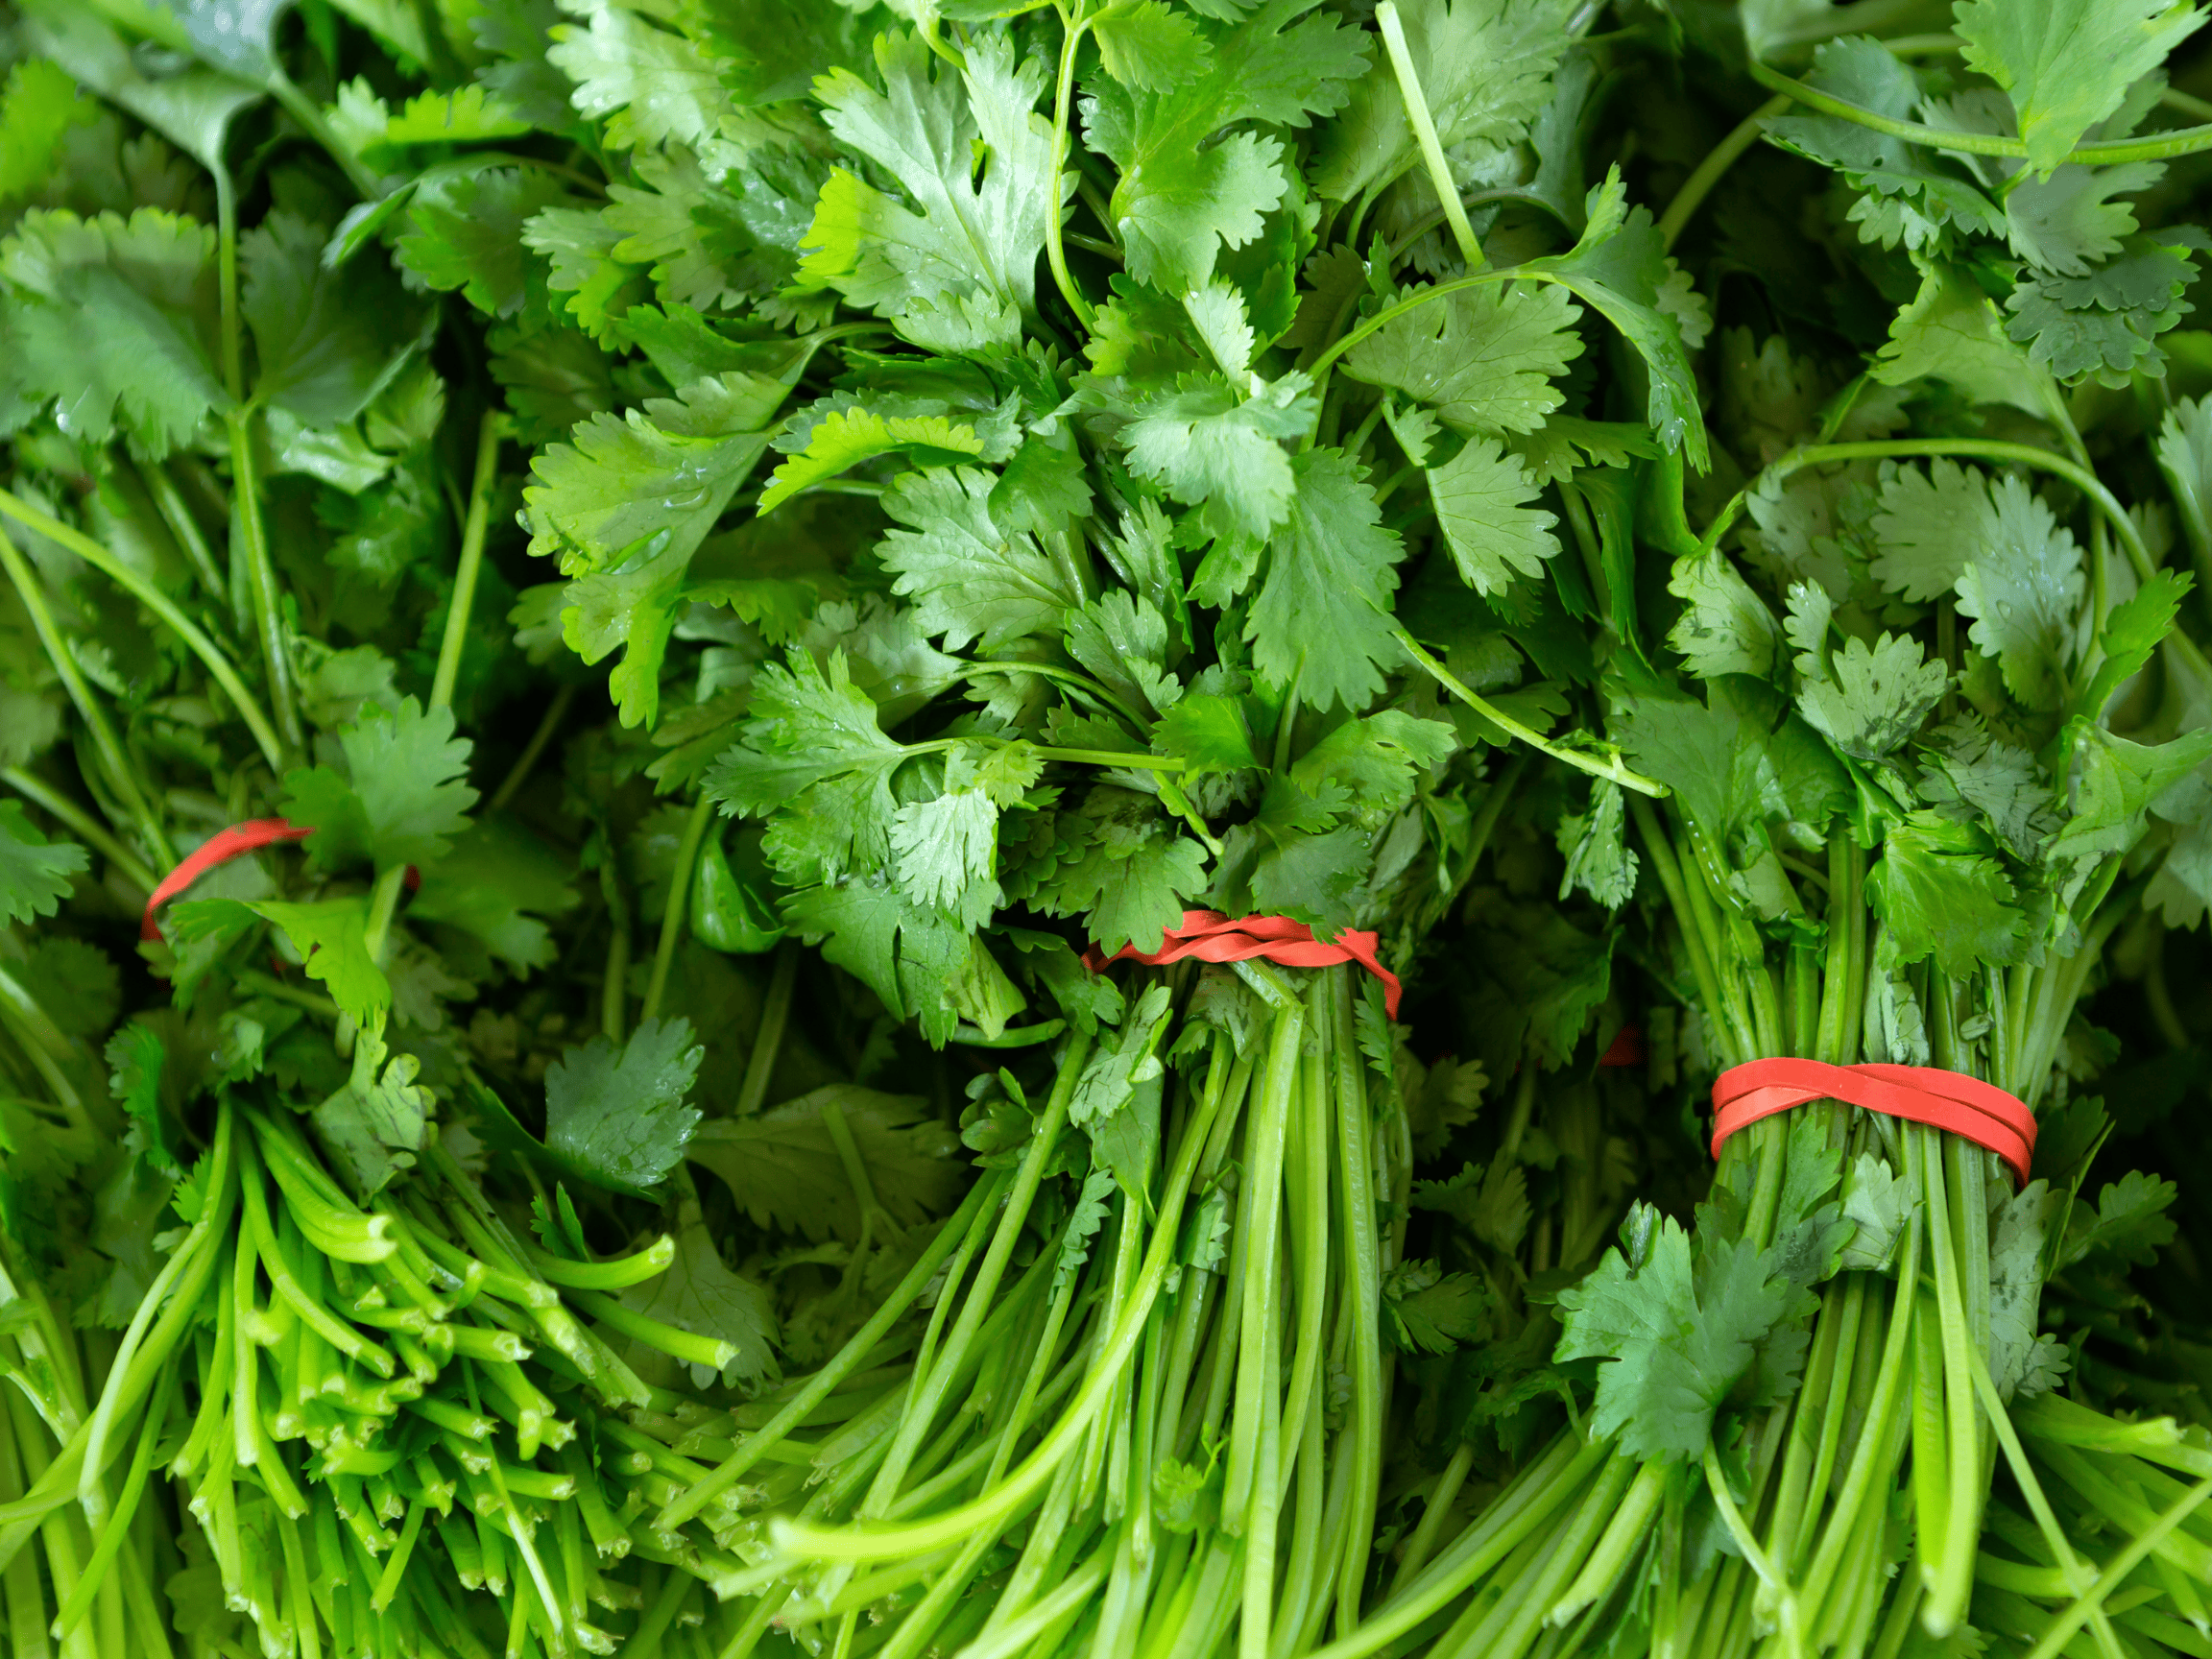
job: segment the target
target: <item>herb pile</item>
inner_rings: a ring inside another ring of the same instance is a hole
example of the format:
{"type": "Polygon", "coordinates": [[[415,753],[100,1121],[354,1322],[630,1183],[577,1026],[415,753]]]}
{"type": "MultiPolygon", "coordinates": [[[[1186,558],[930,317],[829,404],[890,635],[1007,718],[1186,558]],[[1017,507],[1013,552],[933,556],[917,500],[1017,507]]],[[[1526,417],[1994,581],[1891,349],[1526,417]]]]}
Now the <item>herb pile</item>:
{"type": "Polygon", "coordinates": [[[2193,1053],[2163,943],[2206,911],[2211,623],[2177,554],[2212,574],[2212,351],[2184,327],[2202,241],[2162,62],[2196,27],[2187,7],[1579,5],[1561,0],[972,4],[21,0],[6,14],[0,93],[0,1603],[18,1653],[487,1654],[1542,1654],[2202,1648],[2212,1438],[2148,1411],[2201,1415],[2189,1262],[2135,1278],[2176,1236],[2164,1181],[2083,1185],[2113,1125],[2107,976],[2149,983],[2155,1034],[2193,1053]],[[1826,1102],[1757,1122],[1709,1162],[1696,1125],[1716,1070],[1783,1054],[1944,1066],[2017,1093],[2041,1118],[2032,1184],[1958,1138],[1826,1102]],[[1195,912],[1374,938],[1374,966],[1210,960],[1173,948],[1195,912]],[[180,857],[236,825],[252,847],[151,901],[180,857]]]}

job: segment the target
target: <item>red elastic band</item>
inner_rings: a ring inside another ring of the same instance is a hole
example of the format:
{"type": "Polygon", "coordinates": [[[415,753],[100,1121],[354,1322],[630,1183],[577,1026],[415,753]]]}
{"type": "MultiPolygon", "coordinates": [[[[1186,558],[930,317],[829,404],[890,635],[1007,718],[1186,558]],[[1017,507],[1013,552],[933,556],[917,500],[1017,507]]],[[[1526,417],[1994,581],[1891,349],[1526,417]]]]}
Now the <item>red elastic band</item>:
{"type": "Polygon", "coordinates": [[[1163,965],[1189,958],[1222,964],[1261,957],[1285,966],[1311,968],[1354,963],[1375,974],[1384,985],[1386,1014],[1396,1019],[1402,989],[1399,979],[1378,960],[1379,935],[1373,931],[1344,930],[1326,943],[1315,940],[1310,927],[1282,916],[1253,917],[1235,922],[1218,912],[1188,910],[1180,926],[1165,930],[1162,950],[1143,953],[1129,945],[1108,957],[1093,948],[1083,960],[1095,973],[1114,961],[1128,959],[1150,965],[1163,965]]]}
{"type": "MultiPolygon", "coordinates": [[[[302,841],[314,832],[313,826],[296,826],[281,817],[247,821],[222,830],[180,862],[157,885],[146,902],[141,925],[141,940],[152,941],[160,937],[156,917],[158,906],[186,889],[207,871],[246,854],[276,844],[302,841]]],[[[414,866],[408,866],[403,881],[410,892],[420,888],[420,875],[414,866]]]]}
{"type": "Polygon", "coordinates": [[[1730,1069],[1716,1080],[1713,1094],[1716,1116],[1711,1149],[1717,1159],[1727,1137],[1758,1119],[1816,1099],[1828,1098],[1952,1132],[1997,1154],[2011,1167],[2022,1186],[2029,1181],[2036,1132],[2035,1119],[2024,1101],[1986,1082],[1947,1070],[1877,1063],[1840,1067],[1808,1059],[1784,1057],[1761,1060],[1730,1069]]]}
{"type": "Polygon", "coordinates": [[[313,828],[295,826],[281,817],[247,821],[220,830],[183,859],[157,885],[146,902],[141,925],[141,940],[152,941],[160,937],[155,914],[159,906],[188,887],[209,870],[248,853],[275,844],[300,841],[313,833],[313,828]]]}

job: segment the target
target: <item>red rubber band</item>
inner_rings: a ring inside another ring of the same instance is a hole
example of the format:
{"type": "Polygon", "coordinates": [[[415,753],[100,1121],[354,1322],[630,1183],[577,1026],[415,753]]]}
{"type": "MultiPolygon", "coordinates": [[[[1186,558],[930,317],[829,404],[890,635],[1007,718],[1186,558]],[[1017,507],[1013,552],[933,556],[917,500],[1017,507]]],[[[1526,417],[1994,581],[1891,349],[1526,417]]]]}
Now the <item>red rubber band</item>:
{"type": "Polygon", "coordinates": [[[1947,1070],[1877,1063],[1840,1067],[1804,1058],[1779,1057],[1751,1062],[1723,1071],[1714,1085],[1715,1127],[1710,1149],[1717,1159],[1726,1139],[1754,1120],[1824,1097],[1954,1133],[1997,1154],[2011,1167],[2022,1186],[2029,1181],[2036,1132],[2035,1118],[2023,1101],[1987,1082],[1947,1070]]]}
{"type": "Polygon", "coordinates": [[[1189,958],[1221,964],[1262,957],[1284,966],[1313,968],[1353,963],[1375,974],[1384,985],[1386,1015],[1396,1019],[1402,991],[1401,981],[1378,960],[1379,935],[1374,931],[1343,930],[1328,943],[1316,941],[1310,926],[1282,916],[1253,917],[1235,922],[1218,912],[1188,910],[1180,926],[1165,930],[1162,950],[1144,953],[1128,945],[1109,957],[1093,949],[1083,958],[1094,973],[1124,958],[1149,965],[1163,965],[1189,958]]]}
{"type": "Polygon", "coordinates": [[[1596,1063],[1601,1068],[1626,1068],[1644,1065],[1648,1057],[1643,1029],[1633,1025],[1624,1025],[1620,1029],[1612,1043],[1596,1063]]]}
{"type": "MultiPolygon", "coordinates": [[[[156,915],[158,907],[186,889],[209,870],[250,853],[274,845],[302,841],[314,832],[314,826],[296,826],[281,817],[247,821],[222,830],[184,858],[160,881],[147,901],[142,916],[141,940],[153,941],[160,937],[156,915]]],[[[403,881],[410,892],[420,888],[421,878],[414,865],[407,868],[403,881]]]]}
{"type": "Polygon", "coordinates": [[[147,902],[142,917],[141,939],[149,942],[160,937],[155,914],[159,906],[193,884],[204,873],[241,855],[274,844],[301,841],[313,832],[313,828],[295,826],[281,817],[247,821],[220,830],[183,859],[160,881],[147,902]]]}

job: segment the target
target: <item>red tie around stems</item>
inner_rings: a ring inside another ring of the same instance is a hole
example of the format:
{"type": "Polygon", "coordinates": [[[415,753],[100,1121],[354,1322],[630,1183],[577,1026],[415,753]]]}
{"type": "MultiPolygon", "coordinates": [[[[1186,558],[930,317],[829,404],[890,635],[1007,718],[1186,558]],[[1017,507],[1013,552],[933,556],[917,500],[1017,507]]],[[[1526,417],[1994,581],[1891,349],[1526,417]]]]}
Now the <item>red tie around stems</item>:
{"type": "Polygon", "coordinates": [[[248,821],[220,830],[183,859],[162,879],[149,898],[142,916],[141,938],[149,942],[160,936],[155,914],[161,904],[188,888],[205,872],[248,853],[275,844],[303,840],[314,831],[312,827],[294,826],[281,817],[248,821]]]}
{"type": "Polygon", "coordinates": [[[2029,1181],[2036,1129],[2033,1114],[2020,1099],[1989,1083],[1948,1070],[1876,1063],[1841,1067],[1803,1058],[1782,1057],[1756,1061],[1725,1070],[1714,1084],[1715,1128],[1710,1149],[1717,1159],[1727,1137],[1761,1118],[1816,1099],[1828,1098],[1948,1131],[1996,1153],[2011,1167],[2022,1186],[2029,1181]]]}
{"type": "MultiPolygon", "coordinates": [[[[220,830],[183,859],[160,881],[147,901],[142,917],[141,939],[149,942],[160,937],[156,916],[159,906],[191,886],[204,873],[242,855],[272,845],[302,841],[315,831],[312,826],[296,826],[281,817],[247,821],[220,830]]],[[[410,890],[420,887],[419,873],[410,865],[404,878],[410,890]]]]}
{"type": "Polygon", "coordinates": [[[1313,968],[1354,963],[1375,974],[1384,986],[1386,1015],[1396,1019],[1402,989],[1399,979],[1379,962],[1377,932],[1346,929],[1326,943],[1315,940],[1310,927],[1282,916],[1251,917],[1235,922],[1218,912],[1186,910],[1181,926],[1165,930],[1162,950],[1144,953],[1128,945],[1109,957],[1093,949],[1083,958],[1094,973],[1125,958],[1148,965],[1163,965],[1189,958],[1222,964],[1261,957],[1285,966],[1313,968]]]}

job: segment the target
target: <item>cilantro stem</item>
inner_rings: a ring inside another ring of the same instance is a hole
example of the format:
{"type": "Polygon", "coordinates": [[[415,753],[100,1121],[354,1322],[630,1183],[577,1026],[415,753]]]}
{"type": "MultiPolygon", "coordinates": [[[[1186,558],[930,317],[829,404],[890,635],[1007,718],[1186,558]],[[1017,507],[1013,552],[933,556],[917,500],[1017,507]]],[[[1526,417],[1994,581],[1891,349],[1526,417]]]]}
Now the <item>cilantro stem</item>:
{"type": "Polygon", "coordinates": [[[651,976],[639,1011],[640,1023],[657,1018],[687,914],[687,900],[709,827],[715,813],[715,804],[703,793],[688,815],[671,873],[669,895],[663,911],[651,976]]]}
{"type": "Polygon", "coordinates": [[[2056,1659],[2086,1621],[2101,1610],[2105,1599],[2153,1550],[2212,1497],[2212,1477],[2190,1488],[2111,1559],[2090,1588],[2080,1594],[2067,1609],[2056,1617],[2027,1659],[2056,1659]]]}
{"type": "Polygon", "coordinates": [[[779,948],[755,1039],[733,1116],[741,1120],[757,1115],[764,1103],[787,1024],[800,956],[796,942],[786,941],[779,948]]]}
{"type": "Polygon", "coordinates": [[[194,568],[210,601],[220,607],[225,593],[225,581],[202,528],[166,467],[159,462],[142,462],[138,469],[154,499],[157,512],[194,568]]]}
{"type": "Polygon", "coordinates": [[[151,581],[79,530],[37,510],[10,492],[0,488],[0,513],[72,552],[117,584],[180,637],[231,701],[273,770],[281,772],[285,752],[270,723],[222,649],[151,581]]]}
{"type": "MultiPolygon", "coordinates": [[[[998,1484],[966,1503],[916,1523],[863,1529],[821,1527],[805,1522],[776,1522],[772,1538],[781,1552],[791,1557],[830,1561],[861,1561],[919,1553],[954,1545],[978,1528],[998,1529],[1048,1483],[1088,1433],[1109,1399],[1122,1384],[1125,1371],[1150,1322],[1150,1314],[1179,1243],[1178,1229],[1164,1226],[1155,1232],[1128,1296],[1115,1310],[1111,1322],[1095,1333],[1092,1362],[1076,1399],[1024,1460],[998,1484]]],[[[1162,1214],[1181,1214],[1214,1105],[1205,1101],[1184,1137],[1155,1210],[1162,1214]]]]}
{"type": "Polygon", "coordinates": [[[1791,100],[1787,94],[1779,94],[1752,112],[1709,152],[1677,191],[1656,225],[1665,250],[1671,252],[1689,222],[1725,172],[1749,149],[1762,133],[1766,123],[1790,108],[1791,100]]]}
{"type": "Polygon", "coordinates": [[[961,1046],[992,1049],[1008,1049],[1030,1046],[1052,1040],[1067,1028],[1065,1021],[1055,1019],[1031,1025],[1007,1029],[997,1037],[991,1037],[975,1027],[965,1023],[956,1026],[948,1041],[961,1046]]]}
{"type": "Polygon", "coordinates": [[[1483,270],[1487,260],[1469,222],[1418,77],[1394,0],[1382,0],[1375,14],[1382,36],[1407,120],[1415,135],[1431,182],[1468,271],[1483,270]]]}
{"type": "Polygon", "coordinates": [[[490,498],[496,472],[497,450],[507,421],[500,411],[487,410],[481,418],[472,481],[455,579],[429,699],[430,709],[449,707],[460,667],[487,535],[490,498]]]}
{"type": "Polygon", "coordinates": [[[1498,709],[1463,684],[1419,645],[1406,627],[1393,621],[1392,633],[1403,650],[1447,690],[1483,717],[1530,747],[1577,769],[1650,798],[1663,798],[1671,793],[1667,786],[1634,772],[1623,763],[1617,749],[1607,754],[1595,754],[1557,743],[1498,709]]]}
{"type": "Polygon", "coordinates": [[[1185,769],[1187,763],[1183,758],[1116,751],[1074,749],[1036,746],[1033,751],[1040,758],[1050,761],[1178,773],[1185,769]]]}
{"type": "Polygon", "coordinates": [[[1054,281],[1079,324],[1087,332],[1093,326],[1094,309],[1075,283],[1066,258],[1064,228],[1067,188],[1065,169],[1070,132],[1073,78],[1080,42],[1095,18],[1091,16],[1072,21],[1064,8],[1055,6],[1064,31],[1056,77],[1052,137],[1051,177],[1055,197],[1047,216],[1046,253],[1054,281]]]}
{"type": "Polygon", "coordinates": [[[297,752],[305,740],[294,698],[283,620],[276,592],[276,583],[260,499],[250,415],[234,414],[228,421],[232,465],[233,548],[243,557],[253,627],[259,642],[276,731],[286,751],[297,752]]]}
{"type": "Polygon", "coordinates": [[[0,533],[0,562],[33,623],[36,634],[91,735],[107,773],[106,782],[119,795],[124,808],[134,821],[148,852],[164,867],[176,864],[177,854],[142,789],[136,772],[108,717],[95,699],[47,604],[45,593],[25,558],[10,537],[0,533]]]}
{"type": "Polygon", "coordinates": [[[902,1315],[967,1235],[986,1207],[995,1207],[1011,1176],[996,1170],[974,1184],[957,1211],[942,1224],[933,1238],[863,1326],[807,1382],[764,1428],[745,1437],[733,1454],[662,1509],[657,1521],[661,1528],[672,1531],[697,1515],[706,1505],[727,1491],[796,1428],[854,1371],[902,1315]]]}
{"type": "Polygon", "coordinates": [[[487,805],[487,811],[493,813],[504,811],[526,781],[565,717],[575,697],[576,686],[565,684],[555,693],[523,751],[487,805]]]}
{"type": "MultiPolygon", "coordinates": [[[[1772,90],[1821,112],[1911,143],[1953,152],[2023,159],[2030,154],[2025,140],[1936,127],[1888,117],[1812,87],[1754,60],[1747,65],[1754,80],[1772,90]]],[[[2162,160],[2212,149],[2212,125],[2178,130],[2152,137],[2100,140],[2077,146],[2053,165],[2107,166],[2130,161],[2162,160]]]]}
{"type": "Polygon", "coordinates": [[[610,937],[601,990],[601,1022],[603,1034],[617,1046],[626,1040],[626,983],[631,957],[633,919],[629,894],[616,866],[618,855],[610,836],[605,839],[599,872],[602,896],[609,916],[610,937]]]}
{"type": "Polygon", "coordinates": [[[89,813],[34,775],[18,767],[0,768],[0,780],[58,820],[109,861],[124,878],[142,892],[150,894],[158,883],[151,870],[89,813]]]}

